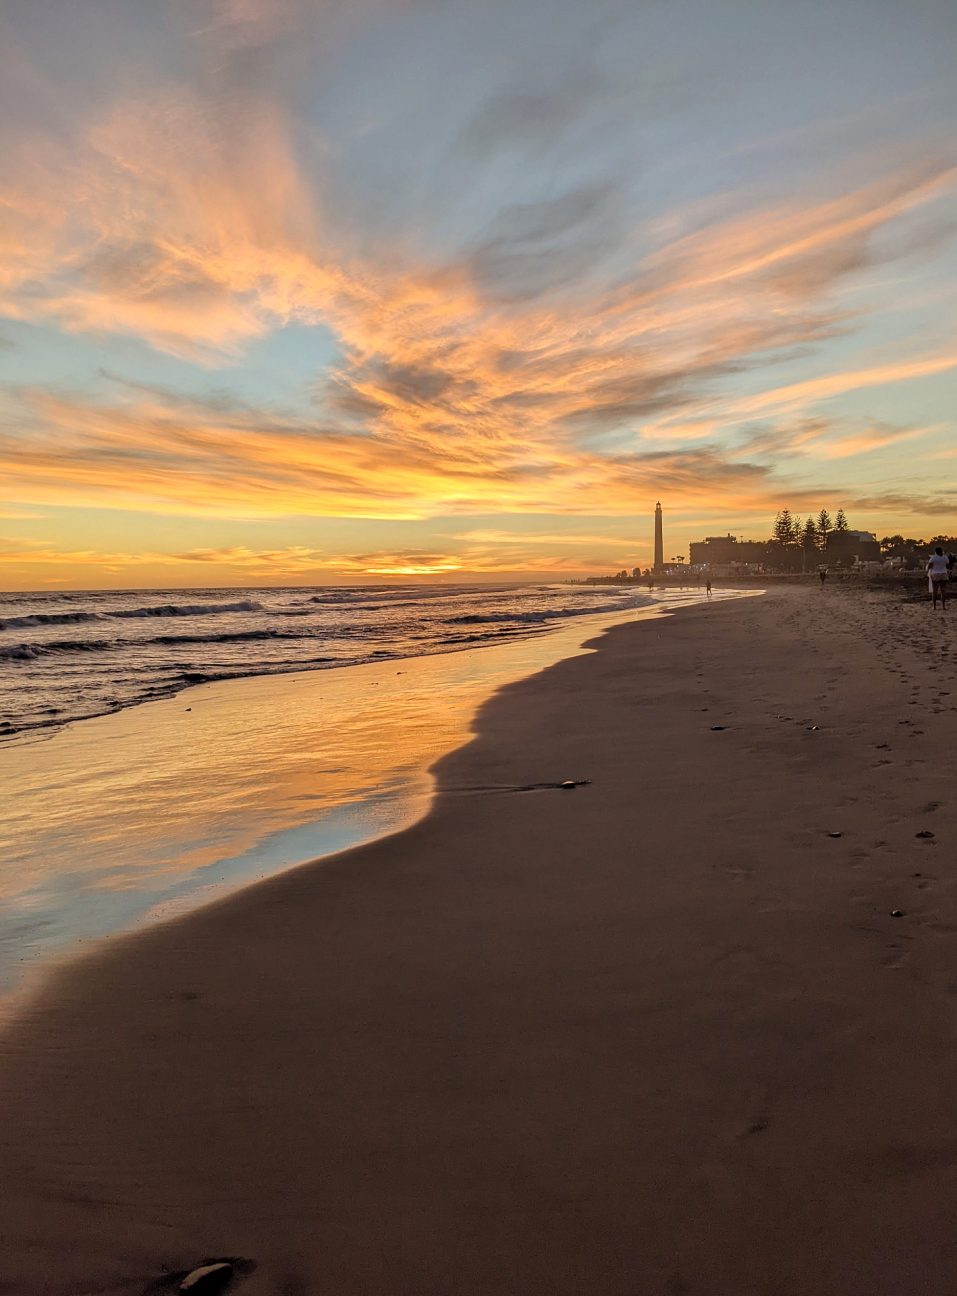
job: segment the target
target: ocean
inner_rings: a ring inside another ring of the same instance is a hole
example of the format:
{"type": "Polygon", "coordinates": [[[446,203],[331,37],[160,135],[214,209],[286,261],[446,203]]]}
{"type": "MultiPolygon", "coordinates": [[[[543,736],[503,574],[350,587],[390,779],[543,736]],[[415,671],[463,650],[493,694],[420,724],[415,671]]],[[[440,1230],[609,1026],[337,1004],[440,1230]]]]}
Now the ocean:
{"type": "Polygon", "coordinates": [[[627,611],[652,604],[651,594],[635,587],[552,584],[482,586],[394,584],[362,587],[213,589],[0,594],[0,738],[4,741],[174,695],[191,686],[239,677],[334,668],[469,649],[544,634],[575,617],[627,611]]]}

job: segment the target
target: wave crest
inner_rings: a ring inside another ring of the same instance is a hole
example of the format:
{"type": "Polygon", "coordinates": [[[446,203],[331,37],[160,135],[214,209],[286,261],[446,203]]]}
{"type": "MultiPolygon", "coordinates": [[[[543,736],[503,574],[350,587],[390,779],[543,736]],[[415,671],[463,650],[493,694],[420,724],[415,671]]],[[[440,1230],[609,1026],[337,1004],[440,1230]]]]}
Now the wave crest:
{"type": "Polygon", "coordinates": [[[76,612],[64,613],[34,613],[0,619],[0,630],[37,627],[44,625],[63,625],[80,623],[98,619],[98,614],[94,612],[76,612]]]}
{"type": "Polygon", "coordinates": [[[262,610],[262,604],[251,599],[227,603],[211,604],[168,604],[131,609],[116,610],[104,613],[105,616],[124,619],[150,617],[200,616],[224,613],[257,611],[262,610]]]}

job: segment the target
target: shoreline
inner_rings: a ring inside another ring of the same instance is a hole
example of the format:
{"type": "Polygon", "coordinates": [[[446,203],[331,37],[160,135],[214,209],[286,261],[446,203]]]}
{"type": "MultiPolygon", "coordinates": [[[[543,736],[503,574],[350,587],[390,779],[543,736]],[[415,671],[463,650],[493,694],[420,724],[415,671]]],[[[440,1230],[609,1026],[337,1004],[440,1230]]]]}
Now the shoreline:
{"type": "Polygon", "coordinates": [[[242,1292],[527,1293],[846,1296],[846,1292],[949,1294],[957,1273],[948,1202],[957,1180],[952,962],[957,942],[957,887],[945,865],[957,827],[947,771],[957,694],[949,625],[923,610],[860,598],[771,593],[607,631],[595,647],[501,690],[481,708],[472,742],[441,759],[430,813],[398,834],[274,877],[165,925],[124,937],[58,973],[0,1041],[0,1147],[8,1185],[0,1206],[10,1292],[61,1296],[78,1285],[126,1294],[211,1256],[243,1256],[257,1265],[242,1292]],[[587,778],[575,791],[517,789],[587,778]]]}
{"type": "MultiPolygon", "coordinates": [[[[197,667],[180,673],[164,685],[148,692],[80,715],[63,716],[59,711],[42,720],[0,721],[0,757],[7,747],[19,747],[45,741],[75,726],[93,720],[100,720],[158,702],[170,701],[198,687],[246,680],[318,673],[349,668],[386,666],[391,662],[415,661],[424,656],[444,656],[530,641],[567,630],[578,618],[593,619],[614,614],[606,610],[583,609],[554,619],[545,618],[521,632],[482,643],[450,640],[425,651],[383,650],[356,659],[324,657],[233,670],[197,667]]],[[[238,604],[214,607],[213,611],[264,611],[255,601],[245,600],[238,604]]],[[[622,615],[654,605],[654,594],[650,589],[641,608],[621,608],[622,615]]],[[[242,592],[262,595],[265,591],[253,588],[242,592]]],[[[191,606],[183,611],[196,615],[199,607],[191,606]]],[[[116,591],[117,594],[138,594],[142,591],[116,591]]],[[[135,649],[139,645],[133,640],[126,645],[135,649]]],[[[91,592],[92,597],[101,596],[104,592],[91,592]]],[[[178,591],[180,598],[190,591],[178,591]]],[[[121,614],[106,612],[107,617],[121,614]]],[[[493,586],[493,593],[503,591],[493,586]]]]}
{"type": "Polygon", "coordinates": [[[667,598],[645,608],[571,619],[549,633],[455,652],[360,664],[341,671],[306,671],[223,680],[192,691],[190,698],[165,698],[77,724],[45,741],[0,749],[0,778],[6,791],[0,822],[0,1013],[8,1017],[14,984],[85,944],[189,908],[260,878],[401,829],[427,810],[432,786],[428,770],[440,754],[468,740],[473,712],[496,687],[582,650],[580,645],[606,625],[659,614],[675,604],[667,598]]]}
{"type": "MultiPolygon", "coordinates": [[[[92,720],[100,720],[161,702],[171,701],[198,688],[256,679],[281,679],[288,676],[319,674],[330,671],[387,666],[391,663],[417,661],[424,657],[442,657],[506,646],[506,640],[498,643],[449,645],[433,652],[417,654],[381,653],[371,658],[341,661],[326,660],[321,663],[296,662],[282,667],[274,667],[224,674],[208,674],[196,671],[161,693],[129,701],[111,708],[61,720],[54,719],[26,724],[19,728],[0,729],[0,754],[6,747],[26,746],[33,737],[40,741],[92,720]]],[[[547,637],[551,632],[547,629],[515,637],[514,642],[529,642],[547,637]]],[[[596,613],[590,615],[599,617],[605,614],[596,613]]]]}

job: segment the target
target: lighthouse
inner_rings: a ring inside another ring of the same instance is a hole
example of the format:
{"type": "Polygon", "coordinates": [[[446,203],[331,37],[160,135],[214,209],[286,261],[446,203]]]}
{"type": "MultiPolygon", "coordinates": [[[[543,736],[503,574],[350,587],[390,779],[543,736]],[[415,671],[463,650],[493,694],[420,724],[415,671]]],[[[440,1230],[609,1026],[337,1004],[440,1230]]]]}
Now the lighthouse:
{"type": "Polygon", "coordinates": [[[654,572],[660,572],[663,570],[663,542],[662,509],[660,501],[656,503],[655,514],[654,549],[654,572]]]}

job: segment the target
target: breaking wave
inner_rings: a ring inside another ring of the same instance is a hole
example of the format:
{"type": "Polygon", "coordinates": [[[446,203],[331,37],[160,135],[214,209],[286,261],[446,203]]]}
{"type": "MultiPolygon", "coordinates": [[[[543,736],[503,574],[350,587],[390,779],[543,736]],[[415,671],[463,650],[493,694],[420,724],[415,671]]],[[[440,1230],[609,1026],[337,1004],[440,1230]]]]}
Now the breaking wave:
{"type": "Polygon", "coordinates": [[[47,613],[38,612],[0,619],[0,630],[19,629],[47,626],[65,625],[102,620],[108,618],[123,619],[155,617],[203,616],[224,613],[236,613],[262,610],[262,604],[251,600],[245,600],[229,603],[207,604],[168,604],[127,609],[108,610],[103,612],[87,611],[47,613]]]}
{"type": "Polygon", "coordinates": [[[34,613],[0,619],[0,630],[26,628],[48,625],[63,625],[80,623],[99,619],[99,614],[94,612],[76,612],[74,613],[34,613]]]}
{"type": "Polygon", "coordinates": [[[250,600],[244,600],[235,602],[212,604],[168,604],[132,609],[121,609],[108,612],[103,615],[116,618],[165,617],[188,616],[202,616],[223,613],[248,612],[262,610],[262,603],[250,600]]]}
{"type": "Polygon", "coordinates": [[[0,644],[0,660],[30,660],[51,654],[64,653],[83,653],[148,648],[155,645],[167,646],[221,644],[239,644],[247,642],[308,638],[312,636],[267,629],[207,635],[163,635],[142,639],[103,639],[87,640],[81,639],[5,644],[0,644]]]}

